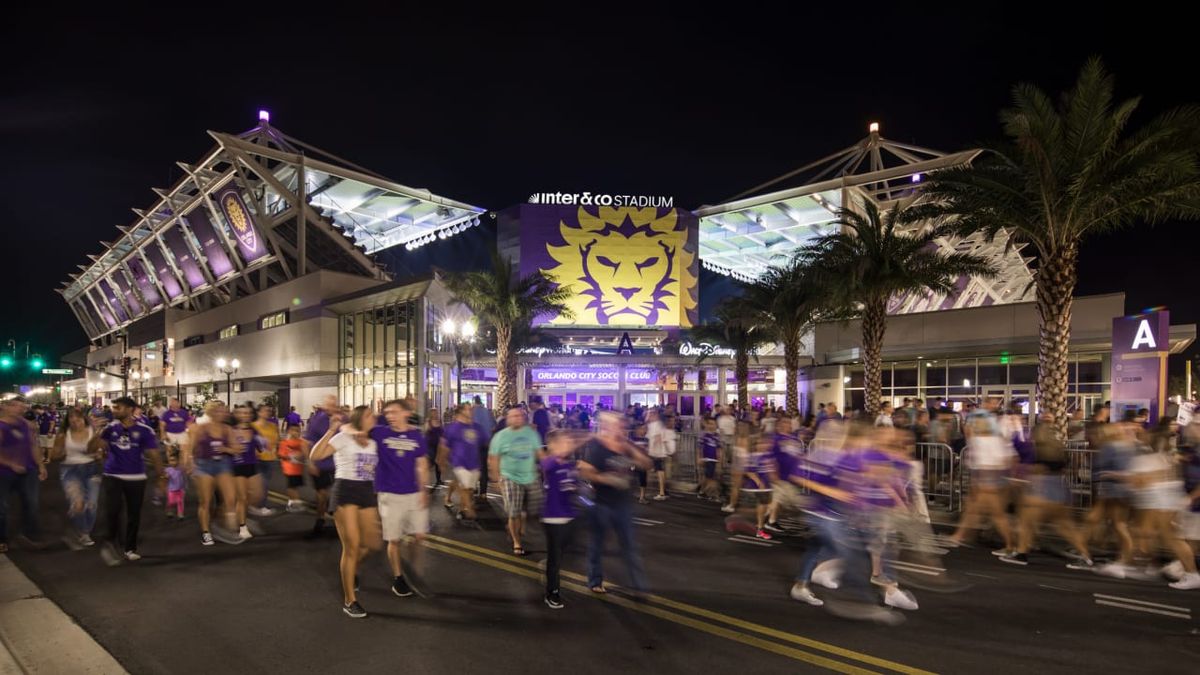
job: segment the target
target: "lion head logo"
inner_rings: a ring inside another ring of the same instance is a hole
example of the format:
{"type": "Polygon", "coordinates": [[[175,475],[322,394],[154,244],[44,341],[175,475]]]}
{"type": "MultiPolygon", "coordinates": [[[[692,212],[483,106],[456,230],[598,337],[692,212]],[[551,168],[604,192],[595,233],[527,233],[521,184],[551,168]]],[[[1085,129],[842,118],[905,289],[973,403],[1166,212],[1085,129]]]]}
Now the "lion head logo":
{"type": "Polygon", "coordinates": [[[541,271],[558,284],[574,291],[568,305],[576,317],[573,321],[555,318],[551,323],[576,323],[585,325],[688,326],[697,305],[694,246],[689,246],[687,226],[675,210],[660,211],[656,208],[600,207],[594,213],[581,206],[573,223],[559,222],[562,244],[547,243],[547,252],[558,265],[541,271]]]}

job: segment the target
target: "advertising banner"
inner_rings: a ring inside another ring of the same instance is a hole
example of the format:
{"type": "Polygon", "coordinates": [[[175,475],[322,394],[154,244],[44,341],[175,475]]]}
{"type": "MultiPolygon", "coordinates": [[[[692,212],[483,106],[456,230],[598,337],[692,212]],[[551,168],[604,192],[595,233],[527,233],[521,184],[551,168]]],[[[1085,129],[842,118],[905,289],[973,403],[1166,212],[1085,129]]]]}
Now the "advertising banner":
{"type": "Polygon", "coordinates": [[[544,316],[536,319],[536,324],[620,327],[691,327],[698,320],[698,219],[683,209],[651,207],[544,204],[523,204],[518,207],[521,275],[541,272],[572,293],[567,305],[574,317],[544,316]]]}
{"type": "Polygon", "coordinates": [[[160,246],[155,243],[151,243],[144,248],[143,252],[153,269],[152,270],[170,301],[174,300],[183,294],[183,289],[169,265],[160,246]]]}
{"type": "Polygon", "coordinates": [[[1169,351],[1169,311],[1163,310],[1113,319],[1112,386],[1112,402],[1111,415],[1113,420],[1121,420],[1127,411],[1148,410],[1150,423],[1156,422],[1166,402],[1167,362],[1169,351]]]}
{"type": "Polygon", "coordinates": [[[141,260],[135,257],[130,259],[127,264],[127,268],[143,298],[150,306],[148,309],[155,309],[162,305],[162,299],[158,291],[141,260]]]}
{"type": "Polygon", "coordinates": [[[140,303],[123,273],[118,269],[112,273],[111,278],[116,287],[125,301],[126,305],[133,314],[133,318],[143,315],[143,309],[140,303]]]}
{"type": "Polygon", "coordinates": [[[168,228],[163,234],[163,240],[175,259],[176,265],[183,275],[190,289],[194,290],[205,285],[206,281],[203,273],[191,252],[184,239],[184,232],[177,226],[168,228]]]}
{"type": "MultiPolygon", "coordinates": [[[[597,384],[617,386],[619,382],[620,373],[617,366],[605,368],[532,368],[531,380],[534,385],[543,384],[573,384],[590,385],[597,384]]],[[[625,371],[626,384],[648,384],[657,381],[657,373],[655,369],[627,367],[625,371]]]]}
{"type": "Polygon", "coordinates": [[[237,243],[239,254],[246,263],[250,263],[266,255],[268,251],[238,188],[231,185],[217,193],[216,202],[237,243]]]}
{"type": "Polygon", "coordinates": [[[219,279],[233,271],[234,267],[220,241],[206,209],[202,207],[189,212],[184,218],[194,234],[207,261],[210,272],[215,279],[219,279]]]}

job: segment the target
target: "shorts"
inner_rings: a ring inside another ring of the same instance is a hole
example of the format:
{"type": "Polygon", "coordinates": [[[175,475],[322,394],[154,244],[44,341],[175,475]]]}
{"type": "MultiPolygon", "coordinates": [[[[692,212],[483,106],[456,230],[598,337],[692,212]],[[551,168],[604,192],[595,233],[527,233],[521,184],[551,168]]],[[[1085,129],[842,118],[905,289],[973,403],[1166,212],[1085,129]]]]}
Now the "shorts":
{"type": "Polygon", "coordinates": [[[1069,498],[1066,482],[1064,475],[1035,475],[1030,478],[1030,496],[1043,501],[1059,504],[1068,504],[1069,498]]]}
{"type": "Polygon", "coordinates": [[[170,445],[182,446],[188,438],[188,434],[185,432],[177,433],[167,432],[165,435],[165,444],[170,445]]]}
{"type": "Polygon", "coordinates": [[[1200,512],[1185,510],[1179,512],[1179,526],[1180,536],[1186,540],[1191,541],[1200,541],[1200,512]]]}
{"type": "Polygon", "coordinates": [[[460,488],[471,490],[477,487],[481,473],[479,469],[468,469],[461,467],[454,467],[453,472],[454,478],[460,488]]]}
{"type": "Polygon", "coordinates": [[[790,508],[800,508],[801,502],[801,495],[797,487],[793,484],[789,482],[781,480],[773,484],[774,498],[781,507],[790,508]]]}
{"type": "Polygon", "coordinates": [[[195,458],[195,468],[197,473],[208,476],[216,476],[232,472],[232,461],[226,456],[206,458],[195,458]]]}
{"type": "Polygon", "coordinates": [[[330,470],[320,469],[318,474],[313,476],[313,487],[317,490],[328,490],[334,483],[334,471],[330,470]]]}
{"type": "Polygon", "coordinates": [[[525,484],[518,483],[505,478],[502,482],[502,489],[505,511],[508,518],[516,518],[523,515],[535,516],[540,512],[542,497],[542,487],[539,481],[535,481],[525,484]]]}
{"type": "Polygon", "coordinates": [[[304,483],[303,475],[286,475],[286,482],[288,489],[294,489],[302,487],[304,483]]]}
{"type": "Polygon", "coordinates": [[[233,465],[233,473],[235,477],[249,478],[257,475],[258,471],[257,464],[252,463],[250,464],[237,464],[233,465]]]}
{"type": "Polygon", "coordinates": [[[336,479],[333,484],[330,501],[330,508],[335,509],[340,506],[355,506],[361,508],[376,508],[378,504],[373,481],[367,481],[336,479]]]}
{"type": "Polygon", "coordinates": [[[1006,471],[1002,469],[971,469],[971,485],[981,488],[987,488],[998,489],[1006,484],[1006,471]]]}
{"type": "Polygon", "coordinates": [[[704,460],[704,475],[706,479],[714,479],[716,474],[717,462],[716,460],[704,460]]]}
{"type": "Polygon", "coordinates": [[[403,494],[384,492],[378,493],[378,506],[381,519],[383,540],[390,542],[399,541],[410,535],[422,535],[429,531],[429,508],[421,506],[422,493],[418,492],[403,494]]]}
{"type": "Polygon", "coordinates": [[[765,505],[770,504],[772,497],[772,489],[765,489],[755,488],[753,489],[743,489],[741,493],[754,497],[756,505],[765,505]]]}
{"type": "Polygon", "coordinates": [[[53,447],[55,437],[52,435],[39,435],[38,439],[39,447],[44,448],[49,448],[53,447]]]}
{"type": "Polygon", "coordinates": [[[652,459],[654,471],[659,472],[665,471],[665,458],[661,457],[653,457],[652,459]]]}

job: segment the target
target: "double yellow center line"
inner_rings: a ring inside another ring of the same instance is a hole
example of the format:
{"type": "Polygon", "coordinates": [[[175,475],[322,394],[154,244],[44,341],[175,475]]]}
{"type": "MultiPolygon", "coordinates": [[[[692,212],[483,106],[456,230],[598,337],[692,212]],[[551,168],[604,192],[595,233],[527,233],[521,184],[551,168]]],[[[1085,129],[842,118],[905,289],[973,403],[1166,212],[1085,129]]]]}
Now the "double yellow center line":
{"type": "MultiPolygon", "coordinates": [[[[656,595],[649,595],[643,603],[616,593],[593,593],[587,586],[587,578],[574,572],[561,571],[561,588],[743,644],[837,672],[858,674],[888,672],[903,673],[907,675],[934,675],[927,671],[783,631],[656,595]],[[858,664],[883,669],[873,671],[858,664]],[[845,660],[836,660],[825,655],[835,656],[845,660]],[[790,645],[805,647],[808,651],[790,645]]],[[[426,537],[426,545],[429,549],[534,580],[544,578],[538,563],[503,552],[431,534],[426,537]]],[[[618,585],[605,584],[608,589],[623,590],[618,585]]]]}

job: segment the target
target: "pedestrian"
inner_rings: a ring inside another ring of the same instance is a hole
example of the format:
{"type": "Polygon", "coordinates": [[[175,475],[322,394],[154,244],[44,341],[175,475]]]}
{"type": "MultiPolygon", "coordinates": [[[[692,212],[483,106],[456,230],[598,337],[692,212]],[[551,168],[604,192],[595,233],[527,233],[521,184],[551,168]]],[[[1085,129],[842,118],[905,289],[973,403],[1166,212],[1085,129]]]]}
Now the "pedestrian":
{"type": "MultiPolygon", "coordinates": [[[[444,430],[442,423],[442,417],[439,410],[431,410],[427,417],[427,421],[424,434],[424,447],[428,448],[429,455],[427,459],[433,468],[434,481],[433,486],[435,490],[443,487],[443,481],[441,467],[444,462],[440,461],[439,452],[442,447],[441,441],[444,430]]],[[[451,500],[452,490],[448,488],[445,498],[447,505],[451,500]]],[[[447,479],[452,478],[447,475],[447,479]]]]}
{"type": "Polygon", "coordinates": [[[94,453],[89,451],[88,446],[102,420],[96,417],[94,424],[80,409],[72,408],[66,411],[65,423],[61,425],[52,450],[52,457],[60,460],[59,471],[60,483],[68,502],[68,517],[73,530],[64,538],[70,548],[91,546],[95,543],[90,536],[95,524],[101,483],[101,472],[94,453]]]}
{"type": "Polygon", "coordinates": [[[392,593],[399,597],[407,597],[418,591],[420,584],[412,585],[404,572],[404,559],[408,559],[411,572],[420,568],[420,553],[429,525],[427,482],[429,477],[429,462],[424,438],[420,430],[409,422],[414,412],[410,399],[389,401],[384,407],[385,423],[370,429],[369,436],[378,448],[378,463],[374,483],[377,494],[379,515],[382,521],[382,539],[387,542],[387,557],[393,577],[392,593]],[[404,556],[404,544],[411,538],[408,555],[404,556]]]}
{"type": "MultiPolygon", "coordinates": [[[[630,442],[640,451],[648,456],[649,442],[647,435],[647,426],[636,418],[632,418],[634,426],[629,436],[630,442]]],[[[646,491],[648,484],[648,471],[635,467],[634,472],[638,485],[638,491],[637,504],[647,505],[649,502],[646,498],[646,491]]]]}
{"type": "Polygon", "coordinates": [[[739,422],[733,442],[731,462],[731,478],[730,501],[721,510],[725,513],[735,513],[740,494],[744,481],[743,475],[746,469],[752,445],[751,430],[750,424],[746,422],[739,422]]]}
{"type": "Polygon", "coordinates": [[[298,424],[289,423],[286,432],[286,438],[280,442],[278,453],[281,463],[281,469],[286,481],[287,505],[285,509],[289,512],[296,512],[302,509],[303,503],[300,498],[299,489],[303,484],[304,469],[306,462],[306,454],[304,450],[304,442],[300,435],[300,428],[298,424]]]}
{"type": "Polygon", "coordinates": [[[488,470],[488,452],[490,439],[497,422],[492,412],[484,405],[480,396],[475,395],[471,412],[472,421],[476,424],[482,435],[479,451],[480,455],[479,467],[481,472],[479,484],[480,488],[477,500],[484,503],[487,498],[487,487],[489,483],[488,470]]]}
{"type": "Polygon", "coordinates": [[[236,496],[233,472],[232,454],[241,452],[232,429],[227,423],[229,412],[222,401],[210,401],[205,408],[204,415],[208,421],[196,424],[189,429],[189,437],[183,448],[183,464],[185,471],[191,474],[196,486],[198,501],[197,514],[202,537],[200,542],[205,546],[212,546],[214,542],[213,531],[219,535],[223,543],[236,544],[243,541],[233,535],[232,530],[236,522],[234,509],[236,496]],[[225,529],[211,527],[212,503],[214,491],[219,491],[225,529]]]}
{"type": "Polygon", "coordinates": [[[302,425],[302,419],[295,406],[290,406],[289,411],[286,415],[283,422],[285,427],[285,432],[287,427],[295,426],[299,429],[302,425]]]}
{"type": "MultiPolygon", "coordinates": [[[[316,510],[316,519],[309,537],[314,538],[319,537],[322,533],[329,510],[329,491],[334,481],[335,465],[333,455],[328,455],[319,461],[309,461],[309,471],[312,477],[314,489],[317,493],[316,510]]],[[[331,416],[342,416],[342,412],[335,395],[327,395],[319,408],[315,409],[306,426],[303,437],[308,444],[308,452],[326,433],[330,427],[331,416]]]]}
{"type": "Polygon", "coordinates": [[[668,455],[668,449],[667,428],[663,421],[660,413],[656,410],[651,410],[647,415],[648,427],[647,431],[649,444],[649,453],[656,477],[658,488],[657,493],[652,499],[656,501],[662,501],[668,498],[665,490],[666,480],[665,466],[668,455]]]}
{"type": "Polygon", "coordinates": [[[180,520],[184,519],[187,475],[179,465],[179,454],[178,450],[172,450],[168,457],[168,465],[165,471],[167,482],[167,502],[165,515],[169,519],[173,516],[180,520]]]}
{"type": "MultiPolygon", "coordinates": [[[[459,518],[472,522],[476,519],[473,492],[479,484],[480,472],[479,449],[485,433],[471,420],[471,406],[462,403],[456,411],[453,422],[446,426],[443,440],[454,477],[453,485],[459,496],[460,511],[459,518]]],[[[446,501],[450,500],[449,489],[446,501]]]]}
{"type": "MultiPolygon", "coordinates": [[[[382,549],[377,498],[374,482],[378,460],[377,443],[368,435],[375,425],[375,416],[367,406],[358,406],[352,413],[347,424],[343,426],[344,418],[339,410],[328,411],[322,423],[326,430],[311,448],[310,461],[319,462],[329,459],[334,460],[334,478],[332,498],[336,528],[342,547],[339,565],[340,579],[343,591],[343,613],[352,618],[363,618],[368,615],[357,600],[357,572],[360,563],[368,553],[382,549]]],[[[336,400],[328,407],[336,407],[336,400]]]]}
{"type": "Polygon", "coordinates": [[[744,465],[742,491],[755,503],[756,523],[756,538],[770,541],[773,537],[764,529],[767,512],[770,507],[772,494],[772,480],[777,474],[771,448],[771,440],[764,434],[757,439],[754,451],[750,453],[744,465]]]}
{"type": "Polygon", "coordinates": [[[1013,539],[1006,509],[1008,504],[1008,476],[1016,461],[1016,454],[1009,441],[1001,436],[999,426],[991,415],[975,411],[969,418],[967,426],[967,444],[965,460],[970,470],[971,483],[964,512],[954,533],[946,542],[952,546],[964,545],[969,530],[976,528],[976,520],[981,517],[989,519],[1003,540],[1003,548],[995,552],[996,555],[1005,555],[1014,551],[1015,543],[1013,539]]]}
{"type": "Polygon", "coordinates": [[[536,471],[541,452],[541,439],[533,428],[529,426],[526,413],[519,408],[512,408],[506,415],[507,427],[492,437],[489,451],[490,475],[500,478],[507,519],[507,528],[512,542],[514,555],[524,556],[523,540],[527,515],[537,515],[541,506],[542,492],[536,471]]]}
{"type": "Polygon", "coordinates": [[[249,505],[249,512],[259,517],[268,517],[276,514],[276,510],[268,506],[268,502],[271,479],[279,465],[278,454],[278,446],[280,441],[278,420],[274,418],[274,408],[266,404],[258,406],[255,412],[255,419],[252,425],[254,432],[262,440],[257,455],[257,481],[259,485],[258,498],[249,505]]]}
{"type": "Polygon", "coordinates": [[[262,484],[258,472],[258,457],[265,445],[265,441],[256,431],[252,423],[254,412],[250,406],[239,406],[235,411],[235,425],[233,429],[233,436],[239,452],[232,457],[235,497],[235,509],[238,528],[238,537],[243,540],[248,540],[253,536],[247,526],[247,514],[249,505],[258,502],[262,484]]]}
{"type": "Polygon", "coordinates": [[[123,547],[123,559],[133,562],[142,558],[137,551],[141,514],[147,480],[145,455],[158,449],[157,436],[154,430],[135,420],[136,403],[132,398],[122,397],[111,402],[115,420],[89,441],[89,450],[94,453],[99,452],[105,456],[102,483],[102,497],[105,503],[106,525],[105,541],[100,553],[109,566],[120,564],[120,559],[116,547],[120,543],[123,547]],[[125,514],[124,538],[121,537],[121,515],[123,509],[125,514]]]}
{"type": "Polygon", "coordinates": [[[720,438],[715,420],[711,418],[705,418],[703,422],[704,431],[698,440],[698,459],[703,471],[703,481],[697,495],[715,501],[720,499],[720,489],[716,476],[716,469],[719,464],[720,444],[720,438]]]}
{"type": "Polygon", "coordinates": [[[15,396],[0,403],[0,554],[8,551],[7,529],[7,513],[10,494],[16,492],[21,503],[22,515],[22,535],[25,542],[35,548],[40,548],[40,525],[38,513],[39,481],[46,480],[46,470],[42,458],[41,449],[37,442],[37,428],[24,417],[27,411],[27,403],[23,397],[15,396]]]}
{"type": "Polygon", "coordinates": [[[547,546],[545,604],[552,609],[561,609],[565,606],[561,598],[559,581],[561,564],[564,551],[571,538],[572,523],[575,517],[575,509],[572,499],[577,490],[575,463],[571,457],[574,449],[570,434],[563,430],[552,430],[546,436],[547,454],[541,461],[541,466],[546,497],[542,515],[542,520],[547,546]]]}
{"type": "Polygon", "coordinates": [[[623,419],[615,413],[606,412],[599,414],[597,434],[582,447],[582,458],[577,464],[580,478],[593,485],[595,496],[590,523],[591,537],[588,554],[588,587],[594,593],[606,593],[602,565],[606,534],[611,529],[616,535],[629,575],[631,588],[640,595],[645,593],[647,586],[641,562],[633,535],[632,507],[631,502],[632,470],[637,467],[644,471],[653,466],[650,458],[634,446],[627,438],[623,419]]]}

